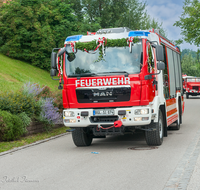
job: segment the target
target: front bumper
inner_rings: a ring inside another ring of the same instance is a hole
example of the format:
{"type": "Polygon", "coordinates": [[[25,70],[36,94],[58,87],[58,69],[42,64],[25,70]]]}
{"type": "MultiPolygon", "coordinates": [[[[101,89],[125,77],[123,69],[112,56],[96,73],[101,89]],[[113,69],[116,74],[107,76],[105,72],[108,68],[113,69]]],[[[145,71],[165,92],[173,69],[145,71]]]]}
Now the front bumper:
{"type": "MultiPolygon", "coordinates": [[[[63,110],[63,122],[65,126],[72,127],[85,127],[101,125],[112,126],[116,120],[121,120],[124,127],[125,126],[138,126],[147,125],[151,123],[151,120],[155,118],[155,114],[152,114],[152,110],[151,110],[150,106],[142,106],[144,107],[139,106],[141,107],[136,107],[116,108],[107,108],[109,109],[113,109],[114,111],[113,115],[94,115],[94,110],[98,110],[96,109],[67,109],[63,110]],[[147,109],[149,110],[148,114],[138,115],[136,115],[134,111],[138,109],[147,109]],[[73,113],[73,117],[68,117],[64,116],[64,111],[72,111],[73,113]],[[124,115],[120,115],[117,113],[124,113],[122,112],[126,113],[124,115]],[[85,115],[86,112],[88,112],[86,115],[88,116],[82,116],[80,115],[85,115]],[[84,114],[81,113],[84,112],[84,114]]],[[[103,109],[98,108],[101,110],[103,109]]]]}
{"type": "Polygon", "coordinates": [[[200,95],[200,92],[199,91],[191,90],[186,92],[189,96],[190,95],[195,96],[200,95]]]}

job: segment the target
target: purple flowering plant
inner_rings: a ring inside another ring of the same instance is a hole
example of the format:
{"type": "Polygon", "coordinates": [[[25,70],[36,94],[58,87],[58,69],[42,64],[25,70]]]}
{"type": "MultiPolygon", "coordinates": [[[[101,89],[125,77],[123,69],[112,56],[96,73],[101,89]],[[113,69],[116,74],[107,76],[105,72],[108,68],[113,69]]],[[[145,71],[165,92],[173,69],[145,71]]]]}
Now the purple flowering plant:
{"type": "Polygon", "coordinates": [[[50,125],[55,125],[53,124],[61,123],[62,121],[62,115],[58,112],[58,108],[56,107],[54,107],[53,102],[53,98],[42,98],[38,101],[40,101],[41,107],[40,120],[41,121],[42,121],[50,125]]]}
{"type": "Polygon", "coordinates": [[[40,87],[40,85],[35,83],[31,84],[30,82],[26,83],[25,83],[22,89],[22,92],[26,95],[30,96],[35,97],[41,93],[43,91],[44,87],[40,87]]]}
{"type": "Polygon", "coordinates": [[[47,130],[51,129],[49,127],[53,126],[55,124],[62,123],[62,114],[60,113],[58,108],[53,105],[55,105],[54,102],[55,101],[53,97],[48,97],[54,95],[50,93],[50,88],[46,86],[40,87],[40,85],[35,83],[33,84],[32,85],[30,82],[26,83],[25,83],[22,89],[22,92],[26,95],[31,97],[36,101],[38,102],[40,109],[41,107],[39,116],[37,119],[42,122],[44,122],[46,126],[45,126],[47,130]]]}

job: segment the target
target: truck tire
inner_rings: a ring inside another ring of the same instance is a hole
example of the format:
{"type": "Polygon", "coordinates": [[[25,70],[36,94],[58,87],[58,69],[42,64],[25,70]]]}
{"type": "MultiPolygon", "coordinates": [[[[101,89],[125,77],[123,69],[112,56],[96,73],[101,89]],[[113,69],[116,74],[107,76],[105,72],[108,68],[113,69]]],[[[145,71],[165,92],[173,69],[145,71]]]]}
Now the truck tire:
{"type": "Polygon", "coordinates": [[[186,99],[189,99],[189,95],[190,94],[186,93],[186,99]]]}
{"type": "Polygon", "coordinates": [[[75,129],[72,133],[72,138],[74,143],[77,147],[86,146],[90,146],[92,142],[93,138],[93,135],[91,131],[90,132],[87,128],[77,127],[79,128],[75,128],[75,129]]]}
{"type": "Polygon", "coordinates": [[[179,130],[180,128],[180,119],[179,119],[175,122],[175,126],[171,127],[175,130],[179,130]]]}
{"type": "Polygon", "coordinates": [[[175,123],[175,127],[174,125],[173,129],[178,130],[180,129],[181,117],[182,113],[181,115],[181,111],[180,102],[179,103],[178,109],[180,110],[178,110],[179,116],[178,114],[178,119],[175,123]]]}
{"type": "Polygon", "coordinates": [[[145,135],[146,143],[151,146],[160,146],[162,144],[163,140],[164,133],[164,129],[163,116],[161,110],[159,110],[158,120],[159,121],[154,123],[154,122],[149,125],[149,128],[154,128],[157,130],[153,131],[145,131],[145,135]]]}

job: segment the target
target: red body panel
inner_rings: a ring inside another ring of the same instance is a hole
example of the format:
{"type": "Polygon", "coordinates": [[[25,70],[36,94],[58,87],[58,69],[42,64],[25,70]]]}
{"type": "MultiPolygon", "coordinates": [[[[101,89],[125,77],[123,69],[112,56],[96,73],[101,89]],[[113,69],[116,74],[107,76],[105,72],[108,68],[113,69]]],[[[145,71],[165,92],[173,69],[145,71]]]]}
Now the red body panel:
{"type": "Polygon", "coordinates": [[[194,92],[198,92],[199,94],[200,90],[200,82],[186,82],[186,92],[191,92],[189,93],[194,92]]]}
{"type": "MultiPolygon", "coordinates": [[[[136,106],[140,105],[141,89],[141,82],[139,79],[139,75],[129,75],[130,81],[131,90],[131,94],[130,101],[122,102],[114,102],[96,103],[78,103],[76,95],[76,82],[74,82],[78,79],[74,78],[68,78],[67,83],[67,85],[65,82],[63,93],[66,93],[66,97],[68,96],[69,108],[85,108],[104,107],[111,107],[130,106],[136,106]]],[[[107,79],[120,78],[124,78],[124,75],[117,75],[119,76],[94,77],[85,77],[82,79],[86,80],[93,79],[99,80],[97,79],[107,79]]],[[[64,100],[64,98],[63,98],[63,105],[67,105],[64,103],[67,99],[67,98],[64,100]]],[[[108,85],[111,86],[113,85],[108,85]]]]}
{"type": "MultiPolygon", "coordinates": [[[[153,78],[152,80],[146,80],[144,79],[145,75],[150,74],[147,72],[148,68],[147,61],[147,57],[146,53],[144,53],[143,56],[143,66],[140,74],[131,74],[128,76],[130,80],[130,84],[131,88],[131,94],[130,101],[118,102],[93,103],[78,103],[76,93],[76,88],[83,87],[90,86],[92,87],[96,85],[99,86],[104,86],[106,81],[108,80],[112,82],[106,86],[127,85],[127,83],[125,84],[117,83],[118,78],[121,78],[118,80],[126,80],[124,79],[124,75],[107,76],[91,77],[82,77],[79,79],[75,78],[68,78],[65,71],[65,60],[63,63],[63,77],[64,81],[63,98],[63,104],[64,108],[83,108],[106,107],[118,107],[131,106],[148,105],[151,100],[152,102],[155,95],[155,86],[152,85],[153,78]],[[79,80],[78,82],[75,80],[79,80]],[[104,81],[104,83],[100,82],[104,81]],[[87,84],[86,82],[87,79],[87,84]]],[[[143,42],[143,52],[145,52],[146,52],[146,39],[143,39],[142,44],[143,42]]]]}

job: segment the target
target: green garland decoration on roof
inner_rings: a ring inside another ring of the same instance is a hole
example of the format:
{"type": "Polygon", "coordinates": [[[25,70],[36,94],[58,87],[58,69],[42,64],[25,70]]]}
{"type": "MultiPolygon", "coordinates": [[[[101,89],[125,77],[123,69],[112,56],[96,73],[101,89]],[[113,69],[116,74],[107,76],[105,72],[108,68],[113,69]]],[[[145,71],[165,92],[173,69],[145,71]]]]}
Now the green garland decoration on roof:
{"type": "MultiPolygon", "coordinates": [[[[106,39],[107,41],[108,42],[104,42],[104,48],[109,47],[123,47],[128,46],[127,40],[129,39],[121,38],[123,39],[106,39]]],[[[77,49],[84,51],[85,48],[88,51],[92,51],[92,50],[94,51],[98,45],[99,43],[96,42],[96,40],[94,40],[90,42],[76,42],[75,47],[77,49]]],[[[101,47],[100,45],[99,50],[99,58],[95,61],[97,62],[103,59],[102,45],[101,47]]],[[[138,37],[135,37],[133,41],[133,43],[137,43],[139,41],[138,37]]]]}

